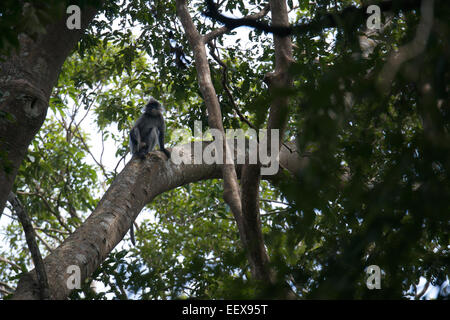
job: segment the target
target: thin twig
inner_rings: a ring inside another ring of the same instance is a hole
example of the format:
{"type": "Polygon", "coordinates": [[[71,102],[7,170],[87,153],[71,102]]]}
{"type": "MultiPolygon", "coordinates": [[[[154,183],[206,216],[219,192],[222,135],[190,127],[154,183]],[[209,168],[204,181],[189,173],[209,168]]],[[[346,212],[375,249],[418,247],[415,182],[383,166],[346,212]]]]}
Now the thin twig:
{"type": "Polygon", "coordinates": [[[8,259],[1,256],[0,257],[0,262],[2,262],[6,263],[10,265],[15,269],[17,269],[17,271],[23,271],[21,267],[12,261],[8,259]]]}
{"type": "Polygon", "coordinates": [[[0,286],[2,286],[7,289],[13,290],[13,287],[12,287],[7,283],[3,281],[0,281],[0,286]]]}
{"type": "Polygon", "coordinates": [[[289,204],[287,203],[275,200],[265,199],[260,199],[260,201],[265,202],[276,203],[285,205],[289,206],[289,204]]]}
{"type": "Polygon", "coordinates": [[[238,107],[235,102],[231,92],[228,86],[228,78],[227,69],[228,69],[226,65],[214,51],[214,49],[217,49],[211,41],[207,43],[210,49],[210,53],[211,55],[214,59],[222,68],[222,85],[231,103],[232,103],[233,109],[242,121],[246,123],[249,127],[256,130],[257,129],[240,111],[238,107]]]}
{"type": "Polygon", "coordinates": [[[276,214],[288,212],[288,210],[275,210],[267,212],[259,215],[262,217],[263,216],[268,216],[276,214]]]}
{"type": "Polygon", "coordinates": [[[36,233],[36,237],[40,240],[50,253],[51,252],[55,249],[48,243],[48,242],[39,235],[39,233],[36,233]]]}
{"type": "MultiPolygon", "coordinates": [[[[27,192],[17,191],[18,194],[27,195],[33,195],[39,197],[47,208],[57,219],[60,224],[71,234],[71,230],[68,225],[64,222],[62,217],[61,216],[57,211],[53,209],[47,199],[39,192],[27,192]]],[[[36,189],[39,191],[39,187],[35,184],[36,189]]],[[[57,201],[59,204],[59,199],[57,201]]]]}
{"type": "Polygon", "coordinates": [[[7,295],[12,294],[12,292],[4,288],[3,289],[0,285],[0,293],[5,294],[3,295],[7,295]]]}

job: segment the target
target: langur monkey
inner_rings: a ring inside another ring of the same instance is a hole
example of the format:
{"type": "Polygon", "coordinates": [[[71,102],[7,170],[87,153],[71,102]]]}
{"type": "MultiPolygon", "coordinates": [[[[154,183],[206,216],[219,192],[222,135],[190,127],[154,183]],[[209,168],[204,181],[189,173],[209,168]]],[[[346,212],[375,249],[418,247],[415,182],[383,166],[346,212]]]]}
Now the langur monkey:
{"type": "MultiPolygon", "coordinates": [[[[144,159],[147,153],[152,152],[157,143],[161,149],[170,160],[170,153],[165,147],[164,142],[165,128],[165,123],[163,115],[163,108],[159,102],[153,98],[150,99],[145,107],[144,112],[138,119],[130,132],[130,136],[129,143],[132,156],[137,156],[142,159],[144,159]]],[[[130,235],[133,245],[135,245],[134,231],[133,224],[130,229],[130,235]]]]}

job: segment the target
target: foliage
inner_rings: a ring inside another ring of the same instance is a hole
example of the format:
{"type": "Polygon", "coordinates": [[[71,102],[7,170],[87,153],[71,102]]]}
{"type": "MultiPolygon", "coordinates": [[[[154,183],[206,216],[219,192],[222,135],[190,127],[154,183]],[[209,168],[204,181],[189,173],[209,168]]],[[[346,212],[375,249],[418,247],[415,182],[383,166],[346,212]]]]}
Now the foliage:
{"type": "MultiPolygon", "coordinates": [[[[425,51],[402,65],[387,93],[380,89],[379,76],[391,52],[414,39],[420,16],[417,12],[403,13],[394,18],[385,32],[372,38],[378,45],[367,57],[359,46],[358,37],[365,30],[327,29],[317,34],[293,34],[295,62],[291,70],[296,88],[281,93],[290,95],[292,105],[285,140],[296,140],[302,157],[306,161],[298,177],[287,176],[275,182],[262,182],[260,189],[265,244],[280,283],[289,282],[301,298],[371,298],[396,299],[411,297],[421,276],[442,289],[438,297],[444,298],[449,264],[450,155],[448,75],[449,5],[441,1],[435,12],[435,27],[431,33],[425,51]],[[365,268],[374,263],[383,269],[382,290],[367,290],[365,268]]],[[[86,129],[93,136],[98,130],[107,145],[113,146],[118,160],[127,156],[127,132],[149,95],[162,101],[166,109],[169,132],[178,128],[193,127],[194,120],[201,120],[207,128],[207,114],[199,93],[192,53],[176,18],[174,2],[130,0],[126,6],[117,1],[107,1],[104,9],[65,64],[50,102],[52,112],[31,146],[16,181],[15,188],[37,226],[45,231],[40,236],[52,245],[59,243],[69,231],[77,227],[95,206],[99,196],[113,180],[118,168],[110,169],[99,161],[88,165],[89,141],[86,129]],[[93,118],[95,128],[78,127],[81,107],[93,118]],[[171,48],[182,47],[183,57],[176,56],[171,48]],[[116,21],[120,27],[113,27],[111,21],[116,21]]],[[[72,293],[72,299],[99,299],[272,298],[271,288],[251,281],[248,262],[239,242],[237,229],[229,209],[221,199],[221,181],[211,180],[189,185],[160,195],[144,212],[137,235],[138,244],[128,252],[126,247],[116,249],[92,277],[106,289],[92,292],[87,282],[83,290],[72,293]]],[[[271,37],[253,29],[219,37],[215,42],[220,58],[227,67],[228,85],[238,109],[257,127],[264,127],[271,97],[261,78],[273,69],[274,55],[271,37]]],[[[0,280],[14,284],[18,273],[30,265],[27,254],[20,250],[23,239],[16,222],[8,226],[6,235],[10,248],[0,253],[17,264],[20,268],[0,263],[0,280]]],[[[295,23],[304,23],[325,12],[336,12],[353,1],[301,1],[289,3],[295,23]]],[[[211,58],[211,75],[220,100],[226,128],[247,127],[235,114],[233,105],[224,87],[222,68],[211,58]]],[[[219,26],[201,16],[203,2],[194,2],[190,5],[196,26],[204,34],[219,26]]],[[[265,1],[226,1],[226,9],[243,15],[262,7],[265,1]]]]}
{"type": "Polygon", "coordinates": [[[46,33],[46,28],[51,24],[61,19],[66,12],[66,8],[70,5],[77,5],[84,9],[86,5],[92,5],[97,7],[101,4],[99,0],[49,0],[45,1],[37,0],[20,1],[14,0],[3,0],[0,5],[0,55],[10,55],[14,50],[19,48],[19,34],[25,34],[34,39],[46,33]]]}

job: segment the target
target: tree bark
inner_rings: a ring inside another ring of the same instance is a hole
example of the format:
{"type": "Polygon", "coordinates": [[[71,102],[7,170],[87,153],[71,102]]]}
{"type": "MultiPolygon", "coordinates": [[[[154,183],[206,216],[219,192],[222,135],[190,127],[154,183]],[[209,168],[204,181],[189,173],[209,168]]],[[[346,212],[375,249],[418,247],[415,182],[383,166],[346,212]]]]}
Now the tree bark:
{"type": "Polygon", "coordinates": [[[0,110],[9,117],[0,118],[0,212],[3,211],[7,198],[12,188],[19,167],[22,162],[30,143],[42,125],[46,116],[51,92],[57,81],[62,65],[88,25],[92,20],[98,9],[91,7],[84,7],[81,13],[81,29],[69,30],[66,26],[67,17],[62,12],[59,20],[46,28],[46,33],[39,36],[34,40],[24,34],[19,35],[20,48],[0,64],[0,110]],[[11,116],[13,120],[8,120],[11,116]]]}
{"type": "MultiPolygon", "coordinates": [[[[293,81],[289,73],[289,67],[293,61],[292,46],[291,38],[288,36],[281,37],[281,36],[274,35],[275,63],[275,72],[266,75],[266,81],[271,91],[278,89],[287,89],[292,87],[293,81]]],[[[268,123],[268,132],[272,129],[279,129],[279,131],[280,146],[283,139],[288,112],[288,104],[289,100],[287,96],[275,93],[275,98],[271,105],[268,123]]],[[[288,14],[285,0],[270,0],[270,4],[272,17],[272,24],[278,26],[289,26],[288,14]]]]}

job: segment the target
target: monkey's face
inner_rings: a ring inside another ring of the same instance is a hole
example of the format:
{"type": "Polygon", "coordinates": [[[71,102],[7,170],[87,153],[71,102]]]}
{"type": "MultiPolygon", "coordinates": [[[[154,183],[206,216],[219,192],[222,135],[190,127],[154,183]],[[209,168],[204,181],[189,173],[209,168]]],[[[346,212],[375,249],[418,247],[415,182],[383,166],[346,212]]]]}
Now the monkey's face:
{"type": "Polygon", "coordinates": [[[160,111],[162,110],[162,106],[161,105],[158,101],[153,98],[151,98],[147,104],[145,108],[145,113],[152,113],[155,111],[160,111]]]}
{"type": "Polygon", "coordinates": [[[148,115],[156,117],[161,116],[164,110],[160,103],[155,100],[153,101],[155,102],[150,101],[146,106],[144,112],[148,115]]]}
{"type": "Polygon", "coordinates": [[[159,109],[161,106],[159,102],[155,101],[153,102],[151,102],[147,104],[146,108],[153,109],[159,109]]]}
{"type": "Polygon", "coordinates": [[[148,107],[157,108],[161,105],[160,104],[156,99],[152,98],[150,98],[149,101],[148,101],[146,106],[148,107]]]}

